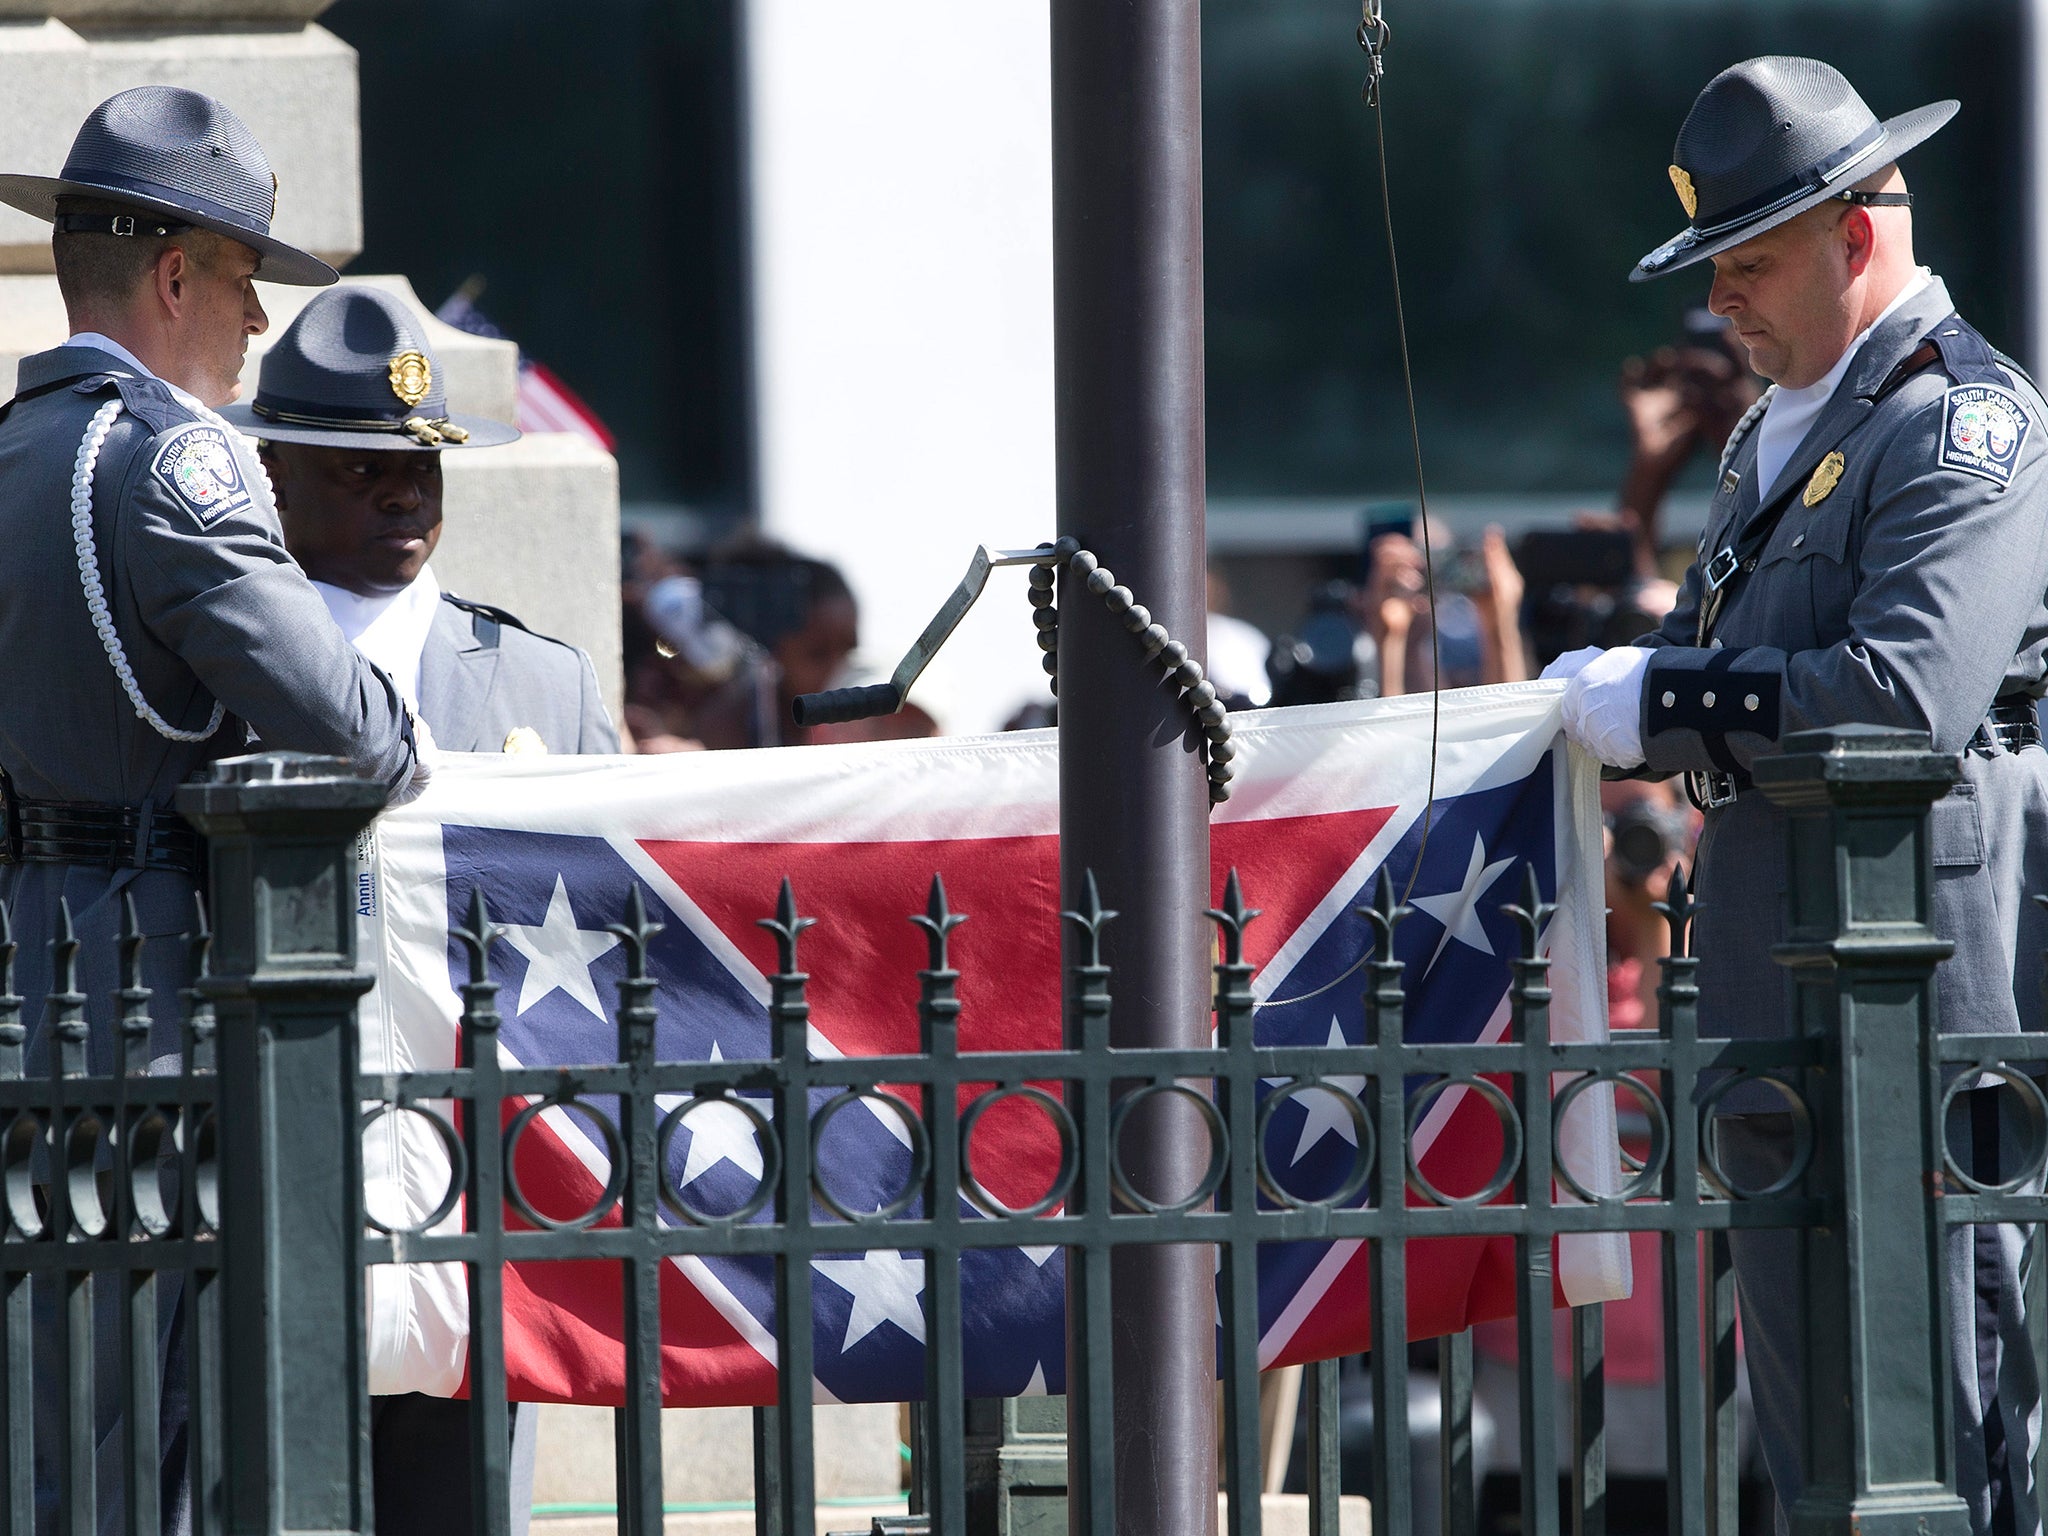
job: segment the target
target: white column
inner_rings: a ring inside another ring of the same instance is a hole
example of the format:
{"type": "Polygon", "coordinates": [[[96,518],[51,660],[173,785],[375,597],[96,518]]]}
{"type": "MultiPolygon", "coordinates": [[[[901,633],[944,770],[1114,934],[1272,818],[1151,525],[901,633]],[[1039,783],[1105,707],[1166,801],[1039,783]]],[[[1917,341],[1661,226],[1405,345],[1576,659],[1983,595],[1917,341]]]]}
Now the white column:
{"type": "MultiPolygon", "coordinates": [[[[1049,20],[1043,0],[870,0],[854,6],[813,0],[749,0],[747,36],[759,506],[766,533],[842,566],[861,602],[862,659],[886,674],[960,577],[976,544],[1028,545],[1054,536],[1049,20]]],[[[1020,703],[1047,696],[1020,575],[1003,571],[912,696],[952,732],[993,729],[1020,703]]]]}

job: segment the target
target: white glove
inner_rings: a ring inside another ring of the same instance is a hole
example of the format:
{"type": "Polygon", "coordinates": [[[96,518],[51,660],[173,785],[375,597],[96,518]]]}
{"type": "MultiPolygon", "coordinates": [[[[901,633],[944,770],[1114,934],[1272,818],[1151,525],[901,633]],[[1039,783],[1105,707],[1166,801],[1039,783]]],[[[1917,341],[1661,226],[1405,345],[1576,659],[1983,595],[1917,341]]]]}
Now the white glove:
{"type": "Polygon", "coordinates": [[[1562,701],[1563,724],[1567,736],[1604,763],[1621,768],[1635,768],[1645,761],[1640,732],[1643,685],[1650,652],[1640,647],[1624,646],[1604,651],[1589,659],[1569,682],[1562,701]]]}
{"type": "Polygon", "coordinates": [[[438,750],[428,725],[409,702],[405,707],[412,724],[416,755],[411,779],[390,798],[389,807],[397,807],[409,804],[425,793],[432,781],[438,750]]]}
{"type": "Polygon", "coordinates": [[[1606,653],[1602,647],[1590,646],[1559,655],[1540,673],[1540,680],[1572,680],[1593,661],[1606,653]]]}

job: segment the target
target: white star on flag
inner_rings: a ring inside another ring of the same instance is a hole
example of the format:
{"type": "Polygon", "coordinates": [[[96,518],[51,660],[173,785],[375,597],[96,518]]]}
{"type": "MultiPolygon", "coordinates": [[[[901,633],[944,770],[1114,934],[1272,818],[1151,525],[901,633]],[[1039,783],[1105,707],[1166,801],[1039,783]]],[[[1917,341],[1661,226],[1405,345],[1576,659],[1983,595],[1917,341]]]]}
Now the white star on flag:
{"type": "MultiPolygon", "coordinates": [[[[1319,1085],[1303,1089],[1292,1096],[1292,1101],[1304,1110],[1306,1117],[1290,1166],[1297,1164],[1328,1134],[1335,1132],[1354,1147],[1358,1146],[1356,1122],[1336,1095],[1341,1092],[1355,1099],[1362,1095],[1367,1081],[1366,1076],[1324,1076],[1319,1085]]],[[[1333,1047],[1350,1045],[1333,1013],[1326,1045],[1333,1047]]],[[[1262,1080],[1270,1086],[1281,1086],[1294,1080],[1286,1077],[1269,1077],[1262,1080]]]]}
{"type": "Polygon", "coordinates": [[[1483,894],[1516,862],[1510,858],[1486,864],[1483,838],[1475,834],[1473,849],[1461,889],[1436,895],[1410,898],[1409,904],[1439,922],[1446,929],[1425,971],[1427,975],[1453,939],[1488,955],[1496,954],[1479,917],[1478,903],[1483,894]]]}
{"type": "Polygon", "coordinates": [[[918,1299],[926,1281],[922,1255],[875,1249],[854,1258],[813,1260],[814,1268],[854,1299],[841,1349],[843,1354],[884,1322],[892,1323],[921,1344],[926,1340],[925,1319],[918,1299]]]}
{"type": "Polygon", "coordinates": [[[516,1010],[521,1016],[550,993],[559,989],[601,1020],[608,1018],[588,967],[619,944],[619,937],[608,932],[581,930],[571,909],[563,877],[559,874],[542,925],[503,925],[504,936],[528,962],[516,1010]]]}
{"type": "MultiPolygon", "coordinates": [[[[730,1162],[759,1182],[764,1172],[763,1156],[755,1125],[748,1115],[729,1101],[711,1099],[689,1113],[681,1125],[689,1137],[685,1167],[678,1187],[686,1187],[722,1162],[730,1162]]],[[[657,1105],[663,1116],[677,1106],[691,1101],[692,1095],[657,1096],[657,1105]]],[[[709,1058],[713,1062],[724,1060],[719,1044],[714,1040],[709,1058]]],[[[768,1103],[756,1100],[750,1102],[768,1118],[773,1115],[768,1103]]]]}

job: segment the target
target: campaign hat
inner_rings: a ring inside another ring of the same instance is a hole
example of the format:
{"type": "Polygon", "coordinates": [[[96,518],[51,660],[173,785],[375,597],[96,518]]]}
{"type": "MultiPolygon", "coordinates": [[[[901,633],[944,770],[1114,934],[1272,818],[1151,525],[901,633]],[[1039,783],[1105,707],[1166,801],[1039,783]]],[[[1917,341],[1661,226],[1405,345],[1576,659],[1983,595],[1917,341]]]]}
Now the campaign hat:
{"type": "Polygon", "coordinates": [[[1668,174],[1691,223],[1687,229],[1643,258],[1630,277],[1639,282],[1683,269],[1747,241],[1831,199],[1870,205],[1910,201],[1906,194],[1854,193],[1855,183],[1892,164],[1947,124],[1960,104],[1947,99],[1880,122],[1844,76],[1821,60],[1765,55],[1723,70],[1701,91],[1680,130],[1668,174]]]}
{"type": "Polygon", "coordinates": [[[331,285],[339,275],[327,262],[270,236],[277,199],[277,180],[260,145],[244,123],[222,103],[198,92],[169,85],[148,85],[120,92],[103,102],[84,120],[58,177],[0,174],[0,202],[57,225],[60,231],[128,235],[170,234],[191,226],[208,229],[252,247],[262,258],[257,275],[268,282],[305,286],[331,285]],[[59,213],[60,198],[113,201],[134,214],[59,213]]]}
{"type": "Polygon", "coordinates": [[[376,450],[409,450],[492,446],[517,440],[518,429],[492,419],[454,414],[448,410],[444,379],[419,319],[404,303],[382,290],[349,283],[313,297],[262,359],[254,400],[222,408],[222,418],[249,435],[269,441],[376,450]]]}

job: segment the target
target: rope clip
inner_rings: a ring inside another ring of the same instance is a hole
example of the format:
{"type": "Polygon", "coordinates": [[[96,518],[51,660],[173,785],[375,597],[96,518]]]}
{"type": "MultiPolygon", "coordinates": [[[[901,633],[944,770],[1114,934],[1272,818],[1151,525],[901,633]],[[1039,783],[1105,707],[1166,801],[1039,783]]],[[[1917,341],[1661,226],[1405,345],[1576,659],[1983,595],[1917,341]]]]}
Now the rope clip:
{"type": "Polygon", "coordinates": [[[1381,10],[1381,0],[1363,0],[1362,17],[1357,34],[1358,44],[1368,57],[1368,72],[1363,88],[1363,100],[1368,107],[1377,110],[1380,104],[1380,89],[1385,70],[1385,54],[1391,39],[1391,29],[1381,10]]]}

